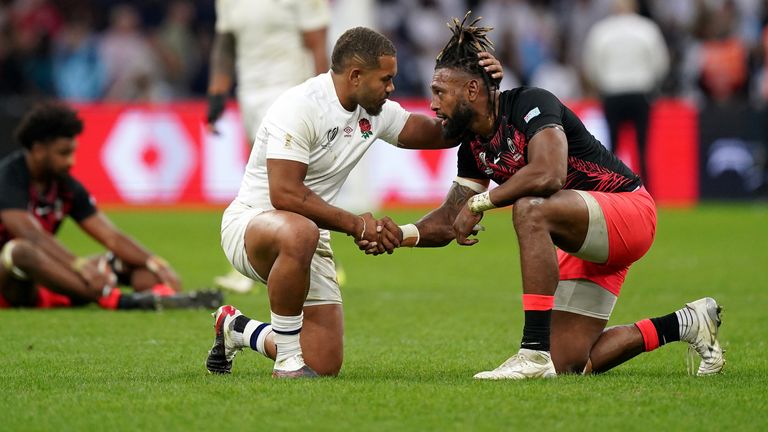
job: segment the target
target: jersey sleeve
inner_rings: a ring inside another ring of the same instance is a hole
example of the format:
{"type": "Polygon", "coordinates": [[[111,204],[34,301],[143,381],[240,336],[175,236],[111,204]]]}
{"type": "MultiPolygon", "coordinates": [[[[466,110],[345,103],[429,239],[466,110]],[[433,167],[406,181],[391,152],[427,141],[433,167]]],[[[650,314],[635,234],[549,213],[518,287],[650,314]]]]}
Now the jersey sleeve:
{"type": "Polygon", "coordinates": [[[379,138],[393,145],[398,145],[399,136],[405,125],[410,115],[410,112],[406,111],[400,104],[394,101],[389,100],[385,102],[381,115],[379,115],[380,119],[379,123],[381,130],[379,138]]]}
{"type": "Polygon", "coordinates": [[[231,0],[215,0],[215,10],[216,16],[215,25],[215,29],[217,33],[228,33],[233,31],[233,25],[229,16],[231,9],[232,11],[233,3],[231,0]]]}
{"type": "Polygon", "coordinates": [[[301,0],[297,2],[297,8],[299,28],[303,31],[310,31],[329,26],[331,16],[329,4],[327,0],[301,0]]]}
{"type": "Polygon", "coordinates": [[[69,185],[73,193],[72,209],[71,207],[70,215],[75,221],[80,222],[96,213],[97,211],[94,199],[82,184],[74,178],[70,178],[69,185]]]}
{"type": "Polygon", "coordinates": [[[290,93],[285,93],[269,110],[263,122],[266,145],[266,158],[291,160],[308,164],[313,143],[316,137],[312,126],[311,115],[307,108],[311,105],[306,101],[296,100],[290,97],[290,93]]]}
{"type": "Polygon", "coordinates": [[[463,141],[459,147],[457,161],[457,177],[477,179],[486,179],[489,177],[481,171],[477,165],[477,162],[472,152],[470,145],[467,141],[463,141]]]}
{"type": "Polygon", "coordinates": [[[0,176],[0,210],[16,209],[27,210],[29,199],[29,185],[23,180],[21,176],[16,176],[12,175],[8,172],[5,172],[4,175],[0,176]]]}
{"type": "Polygon", "coordinates": [[[516,128],[524,134],[527,142],[544,126],[552,124],[562,125],[563,108],[561,103],[553,94],[546,90],[538,88],[527,88],[519,94],[512,110],[512,120],[516,128]]]}

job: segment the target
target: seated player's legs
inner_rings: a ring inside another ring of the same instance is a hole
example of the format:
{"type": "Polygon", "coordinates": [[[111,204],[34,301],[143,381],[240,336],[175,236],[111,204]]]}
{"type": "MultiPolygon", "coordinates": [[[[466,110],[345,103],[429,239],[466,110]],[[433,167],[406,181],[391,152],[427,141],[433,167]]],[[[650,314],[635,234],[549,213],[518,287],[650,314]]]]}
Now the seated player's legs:
{"type": "Polygon", "coordinates": [[[128,265],[118,258],[111,252],[106,253],[89,258],[97,264],[100,260],[105,260],[117,278],[117,285],[129,287],[136,292],[147,292],[151,291],[156,294],[162,296],[169,296],[176,292],[173,287],[163,284],[159,277],[145,266],[136,267],[128,265]]]}
{"type": "Polygon", "coordinates": [[[0,253],[0,305],[3,307],[35,307],[37,298],[37,290],[33,282],[29,279],[28,275],[16,266],[13,261],[13,250],[18,243],[13,240],[5,244],[0,253]]]}
{"type": "MultiPolygon", "coordinates": [[[[44,252],[25,240],[16,239],[6,243],[3,249],[3,259],[6,269],[13,267],[28,277],[31,282],[41,284],[54,292],[71,297],[79,302],[86,301],[96,301],[100,299],[102,292],[91,290],[75,272],[52,258],[46,256],[44,252]]],[[[36,293],[32,294],[27,291],[15,293],[29,300],[29,295],[36,299],[36,293]]],[[[9,290],[8,295],[14,296],[9,290]]],[[[28,305],[25,300],[24,305],[28,305]]]]}

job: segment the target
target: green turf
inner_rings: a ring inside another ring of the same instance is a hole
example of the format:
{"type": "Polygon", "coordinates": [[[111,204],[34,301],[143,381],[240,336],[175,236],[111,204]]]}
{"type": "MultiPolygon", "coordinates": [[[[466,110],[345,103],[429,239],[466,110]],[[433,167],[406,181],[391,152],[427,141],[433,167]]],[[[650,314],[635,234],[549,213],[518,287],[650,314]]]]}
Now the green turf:
{"type": "MultiPolygon", "coordinates": [[[[685,375],[684,344],[675,344],[638,358],[605,375],[526,382],[474,382],[472,373],[494,367],[517,349],[522,325],[518,252],[508,212],[496,211],[487,214],[480,244],[470,248],[451,247],[432,250],[401,250],[392,256],[368,257],[358,253],[348,238],[337,236],[333,246],[348,276],[344,290],[346,314],[346,358],[341,377],[310,382],[276,382],[269,377],[271,363],[249,351],[238,356],[232,376],[209,376],[202,365],[212,338],[211,319],[206,312],[119,313],[97,310],[1,310],[0,430],[303,430],[307,431],[494,430],[532,429],[537,430],[768,430],[768,378],[765,313],[768,302],[768,206],[707,205],[691,210],[661,210],[656,244],[630,274],[611,322],[617,324],[670,312],[687,301],[711,294],[726,306],[721,336],[729,360],[725,374],[701,379],[685,375]]],[[[227,266],[218,244],[219,213],[126,212],[110,214],[116,223],[175,264],[189,288],[204,286],[227,266]]],[[[228,300],[250,315],[263,318],[268,311],[264,290],[252,295],[229,295],[228,300]]],[[[68,225],[60,237],[81,254],[99,250],[68,225]]],[[[396,220],[406,223],[420,213],[392,212],[396,220]]]]}

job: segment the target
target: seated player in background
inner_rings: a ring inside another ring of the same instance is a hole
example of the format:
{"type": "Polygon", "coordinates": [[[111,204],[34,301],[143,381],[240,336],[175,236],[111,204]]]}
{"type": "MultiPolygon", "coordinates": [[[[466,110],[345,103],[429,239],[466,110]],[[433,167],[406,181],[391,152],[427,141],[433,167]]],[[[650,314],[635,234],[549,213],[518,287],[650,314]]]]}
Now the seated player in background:
{"type": "Polygon", "coordinates": [[[182,293],[180,280],[173,269],[165,260],[153,254],[132,238],[115,227],[108,218],[95,207],[94,201],[83,185],[69,174],[75,160],[76,138],[82,131],[83,125],[76,112],[61,104],[49,103],[36,106],[22,120],[15,134],[23,148],[0,160],[0,307],[61,307],[82,305],[94,302],[105,309],[217,308],[222,302],[221,293],[207,291],[182,293]],[[108,250],[108,254],[90,258],[76,256],[54,237],[66,216],[72,217],[82,230],[108,250]],[[136,292],[122,293],[117,284],[129,285],[136,292]]]}

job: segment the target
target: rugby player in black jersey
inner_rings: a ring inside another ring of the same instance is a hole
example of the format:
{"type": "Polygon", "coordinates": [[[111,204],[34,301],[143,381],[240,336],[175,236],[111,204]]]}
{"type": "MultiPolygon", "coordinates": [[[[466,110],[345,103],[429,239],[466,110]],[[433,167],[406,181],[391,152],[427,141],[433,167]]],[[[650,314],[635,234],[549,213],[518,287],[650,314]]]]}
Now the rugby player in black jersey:
{"type": "MultiPolygon", "coordinates": [[[[469,12],[462,21],[452,20],[452,38],[438,56],[432,83],[432,110],[442,119],[445,133],[462,141],[458,151],[458,174],[443,205],[414,224],[397,227],[392,223],[385,228],[402,236],[401,246],[443,246],[455,239],[460,245],[473,245],[479,240],[470,238],[487,209],[511,206],[521,256],[522,294],[525,323],[519,352],[495,369],[474,375],[478,379],[518,379],[554,376],[558,373],[603,372],[641,353],[679,339],[690,343],[702,358],[698,372],[699,376],[720,372],[725,362],[717,337],[721,309],[711,297],[688,303],[684,308],[664,316],[605,329],[629,267],[646,253],[654,239],[656,223],[656,205],[642,184],[641,179],[595,139],[575,114],[550,93],[540,88],[522,87],[503,92],[498,89],[499,82],[477,67],[477,53],[492,48],[486,34],[491,29],[477,26],[478,19],[468,23],[469,12]],[[490,180],[499,186],[488,191],[490,180]]],[[[366,242],[358,242],[361,248],[367,248],[366,242]]]]}
{"type": "Polygon", "coordinates": [[[222,303],[221,294],[213,291],[181,292],[181,282],[172,267],[163,259],[153,254],[128,235],[119,230],[95,205],[93,199],[83,185],[69,174],[75,160],[76,138],[82,131],[84,125],[73,110],[62,104],[48,103],[37,106],[24,117],[15,134],[23,148],[0,160],[0,307],[61,307],[82,305],[94,302],[107,309],[139,309],[217,307],[222,303]],[[85,233],[104,246],[109,252],[101,256],[88,258],[76,256],[54,237],[67,215],[71,217],[85,233]],[[117,284],[129,285],[135,292],[122,293],[117,284]]]}

